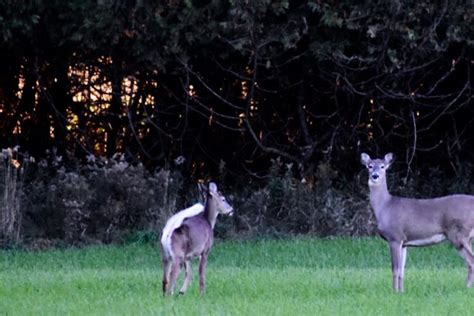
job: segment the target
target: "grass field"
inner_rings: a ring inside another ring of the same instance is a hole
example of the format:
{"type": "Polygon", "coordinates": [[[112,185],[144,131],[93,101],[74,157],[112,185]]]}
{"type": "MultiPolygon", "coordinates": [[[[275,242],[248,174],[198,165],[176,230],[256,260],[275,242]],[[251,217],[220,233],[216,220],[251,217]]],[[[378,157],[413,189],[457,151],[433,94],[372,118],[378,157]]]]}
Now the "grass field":
{"type": "Polygon", "coordinates": [[[474,289],[469,289],[464,286],[466,271],[461,259],[449,245],[409,250],[406,275],[406,293],[394,294],[391,289],[391,276],[388,249],[384,242],[376,238],[356,239],[320,239],[299,238],[287,240],[231,242],[217,241],[209,259],[207,278],[207,294],[202,298],[198,293],[196,264],[193,281],[187,295],[163,298],[161,294],[161,263],[157,249],[150,245],[104,246],[81,249],[52,250],[44,252],[0,251],[0,314],[13,315],[105,315],[336,315],[465,315],[474,312],[474,289]]]}

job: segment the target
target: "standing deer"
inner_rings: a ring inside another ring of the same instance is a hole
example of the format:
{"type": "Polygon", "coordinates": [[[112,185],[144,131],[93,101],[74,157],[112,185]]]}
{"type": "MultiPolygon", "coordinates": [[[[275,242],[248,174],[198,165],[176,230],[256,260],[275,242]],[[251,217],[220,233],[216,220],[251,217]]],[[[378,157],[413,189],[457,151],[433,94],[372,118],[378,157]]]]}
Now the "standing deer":
{"type": "Polygon", "coordinates": [[[467,287],[473,286],[474,278],[474,258],[471,248],[471,241],[474,236],[474,196],[459,194],[430,199],[416,199],[393,196],[388,192],[386,180],[386,172],[393,160],[393,154],[388,152],[383,159],[371,159],[369,155],[361,153],[361,163],[367,167],[369,174],[370,203],[376,218],[379,233],[389,244],[392,264],[393,286],[395,292],[404,292],[404,273],[407,251],[407,247],[426,246],[437,244],[448,238],[465,262],[468,269],[468,274],[466,282],[467,287]]]}
{"type": "Polygon", "coordinates": [[[185,278],[182,287],[178,293],[182,294],[186,292],[192,277],[192,270],[191,259],[199,257],[199,281],[201,295],[205,293],[205,274],[208,255],[211,249],[213,242],[213,229],[215,225],[218,214],[232,215],[233,209],[228,203],[223,195],[218,191],[215,183],[211,182],[208,188],[200,184],[200,188],[206,195],[205,205],[198,203],[189,208],[181,211],[171,217],[167,222],[162,233],[161,244],[163,267],[163,295],[173,294],[176,280],[183,265],[185,269],[185,278]]]}

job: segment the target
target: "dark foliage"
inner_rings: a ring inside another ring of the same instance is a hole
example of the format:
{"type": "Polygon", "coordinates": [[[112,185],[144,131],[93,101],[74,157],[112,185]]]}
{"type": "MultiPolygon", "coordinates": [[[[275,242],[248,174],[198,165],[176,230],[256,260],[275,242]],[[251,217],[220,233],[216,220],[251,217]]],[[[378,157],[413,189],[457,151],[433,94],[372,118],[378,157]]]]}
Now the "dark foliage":
{"type": "MultiPolygon", "coordinates": [[[[141,1],[89,0],[47,1],[0,1],[0,143],[2,148],[18,146],[39,161],[54,152],[65,159],[66,170],[36,170],[35,189],[28,202],[33,206],[29,211],[45,235],[74,240],[93,230],[105,241],[116,231],[145,226],[148,219],[143,213],[149,203],[171,203],[148,196],[141,199],[132,191],[138,188],[164,186],[160,179],[144,174],[153,170],[165,170],[181,176],[181,195],[173,195],[173,199],[182,199],[184,190],[197,179],[216,179],[239,192],[250,191],[242,205],[262,205],[255,220],[279,231],[334,234],[349,221],[356,221],[357,211],[340,223],[332,211],[315,216],[314,208],[333,209],[360,197],[354,181],[360,170],[358,156],[361,150],[380,155],[392,150],[398,158],[401,191],[426,185],[427,170],[442,181],[459,176],[472,169],[468,163],[474,161],[472,85],[471,81],[474,13],[471,1],[345,1],[193,0],[141,1]],[[129,170],[124,174],[103,174],[108,168],[86,171],[87,157],[119,157],[133,166],[145,165],[144,169],[129,170]],[[298,217],[298,203],[310,203],[311,223],[318,222],[317,229],[298,217]],[[61,185],[61,195],[53,188],[54,181],[61,185]],[[102,232],[105,222],[114,227],[102,232]]],[[[255,225],[242,220],[241,225],[255,225]]]]}
{"type": "Polygon", "coordinates": [[[304,177],[312,174],[319,161],[329,161],[353,171],[360,148],[378,153],[393,150],[411,168],[422,162],[449,168],[452,161],[473,159],[471,86],[473,9],[469,2],[457,1],[362,2],[358,1],[156,1],[70,1],[1,2],[0,7],[0,64],[1,143],[5,146],[18,145],[35,156],[44,156],[46,149],[56,148],[62,155],[68,151],[77,157],[85,157],[89,153],[112,156],[117,152],[125,153],[128,159],[138,159],[150,166],[165,165],[181,155],[185,158],[184,167],[187,173],[196,176],[217,174],[220,162],[224,161],[231,175],[268,172],[271,157],[294,163],[294,170],[304,177]]]}

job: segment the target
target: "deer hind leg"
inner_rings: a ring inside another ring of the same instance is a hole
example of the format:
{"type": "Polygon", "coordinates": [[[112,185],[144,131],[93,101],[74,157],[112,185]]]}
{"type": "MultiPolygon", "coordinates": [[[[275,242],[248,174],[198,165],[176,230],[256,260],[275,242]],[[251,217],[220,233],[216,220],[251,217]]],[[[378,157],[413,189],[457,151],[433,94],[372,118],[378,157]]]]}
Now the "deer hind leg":
{"type": "Polygon", "coordinates": [[[192,278],[192,268],[191,261],[189,260],[185,260],[184,264],[185,266],[185,278],[182,287],[179,292],[181,294],[185,294],[188,288],[190,282],[192,278]]]}
{"type": "Polygon", "coordinates": [[[168,286],[169,286],[170,274],[171,262],[170,258],[166,259],[163,259],[163,274],[162,287],[163,295],[165,295],[167,294],[168,286]]]}
{"type": "Polygon", "coordinates": [[[169,278],[168,290],[167,294],[172,294],[174,293],[174,289],[176,282],[178,276],[181,268],[181,261],[183,261],[179,258],[174,258],[174,259],[171,265],[170,277],[169,278]]]}
{"type": "Polygon", "coordinates": [[[205,286],[206,280],[205,273],[206,275],[207,258],[208,254],[206,253],[205,253],[200,256],[199,267],[199,279],[200,293],[203,294],[205,293],[205,286]]]}
{"type": "Polygon", "coordinates": [[[392,282],[393,290],[396,292],[400,292],[404,290],[400,287],[400,281],[402,277],[401,273],[403,264],[402,263],[402,243],[400,242],[390,242],[389,245],[391,255],[392,269],[392,278],[393,278],[392,282]]]}
{"type": "Polygon", "coordinates": [[[472,231],[469,236],[469,240],[468,240],[466,248],[470,254],[471,256],[471,260],[473,263],[473,264],[470,265],[468,269],[468,276],[467,281],[466,283],[467,287],[471,287],[474,284],[474,256],[472,250],[472,231]]]}
{"type": "Polygon", "coordinates": [[[472,241],[468,240],[467,241],[464,245],[463,250],[464,255],[462,254],[463,257],[468,267],[468,274],[466,282],[466,286],[469,287],[473,286],[474,281],[474,256],[472,252],[471,246],[471,242],[472,241]]]}
{"type": "Polygon", "coordinates": [[[453,236],[448,237],[460,255],[464,260],[468,269],[468,275],[466,281],[466,286],[471,287],[474,282],[474,256],[472,252],[471,245],[470,236],[469,238],[469,233],[465,234],[458,233],[453,236]]]}

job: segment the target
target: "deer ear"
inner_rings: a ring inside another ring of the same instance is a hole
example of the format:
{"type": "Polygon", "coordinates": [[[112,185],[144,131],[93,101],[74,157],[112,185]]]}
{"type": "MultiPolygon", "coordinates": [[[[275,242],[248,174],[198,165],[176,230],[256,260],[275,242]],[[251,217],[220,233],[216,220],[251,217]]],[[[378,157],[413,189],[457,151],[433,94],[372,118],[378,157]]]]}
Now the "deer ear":
{"type": "Polygon", "coordinates": [[[369,155],[365,153],[362,153],[360,159],[361,163],[366,166],[367,166],[371,159],[369,155]]]}
{"type": "Polygon", "coordinates": [[[210,182],[209,185],[209,192],[212,193],[217,193],[217,186],[214,182],[210,182]]]}
{"type": "Polygon", "coordinates": [[[394,157],[393,153],[387,153],[384,158],[386,164],[391,164],[393,162],[394,158],[394,157]]]}

